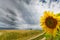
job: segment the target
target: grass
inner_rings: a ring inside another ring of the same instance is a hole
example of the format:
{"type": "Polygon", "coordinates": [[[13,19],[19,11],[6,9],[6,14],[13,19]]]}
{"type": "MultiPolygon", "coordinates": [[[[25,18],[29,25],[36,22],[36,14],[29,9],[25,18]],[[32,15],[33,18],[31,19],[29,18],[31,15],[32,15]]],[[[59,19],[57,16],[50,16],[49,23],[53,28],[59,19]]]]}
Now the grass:
{"type": "MultiPolygon", "coordinates": [[[[0,30],[0,40],[29,40],[29,39],[34,37],[40,34],[41,33],[43,32],[40,30],[0,30]]],[[[38,38],[39,40],[39,37],[38,38]]],[[[34,40],[35,40],[35,39],[34,38],[34,40]]]]}
{"type": "MultiPolygon", "coordinates": [[[[0,40],[45,40],[47,36],[48,38],[49,36],[48,34],[45,38],[45,32],[44,34],[42,30],[0,30],[0,40]]],[[[56,37],[52,40],[60,40],[60,31],[58,31],[56,37]]],[[[48,39],[50,40],[49,37],[48,39]]]]}

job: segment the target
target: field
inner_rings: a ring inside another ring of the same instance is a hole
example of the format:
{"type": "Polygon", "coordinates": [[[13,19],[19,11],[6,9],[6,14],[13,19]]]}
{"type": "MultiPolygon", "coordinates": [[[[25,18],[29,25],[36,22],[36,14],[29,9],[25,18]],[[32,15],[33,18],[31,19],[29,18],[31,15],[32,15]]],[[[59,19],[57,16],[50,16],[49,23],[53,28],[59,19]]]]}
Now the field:
{"type": "Polygon", "coordinates": [[[40,40],[44,39],[43,35],[41,34],[43,34],[41,30],[0,30],[0,40],[40,40]],[[41,37],[41,35],[42,35],[42,36],[41,37]]]}
{"type": "Polygon", "coordinates": [[[60,31],[58,31],[56,37],[54,38],[53,39],[51,35],[49,36],[48,34],[44,34],[46,33],[41,30],[0,30],[0,40],[56,40],[60,40],[60,31]],[[46,39],[46,38],[47,38],[48,39],[46,39]]]}

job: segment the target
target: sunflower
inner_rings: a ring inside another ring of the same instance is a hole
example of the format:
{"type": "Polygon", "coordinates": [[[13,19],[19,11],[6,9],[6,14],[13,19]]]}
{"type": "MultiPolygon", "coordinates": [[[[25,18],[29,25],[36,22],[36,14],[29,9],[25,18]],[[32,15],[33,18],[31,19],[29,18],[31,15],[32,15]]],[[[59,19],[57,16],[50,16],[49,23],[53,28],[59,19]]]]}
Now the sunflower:
{"type": "Polygon", "coordinates": [[[52,13],[54,12],[46,11],[44,13],[44,16],[41,16],[40,20],[40,24],[45,32],[54,36],[55,37],[57,30],[59,27],[60,21],[59,23],[60,17],[57,17],[57,16],[52,13]]]}

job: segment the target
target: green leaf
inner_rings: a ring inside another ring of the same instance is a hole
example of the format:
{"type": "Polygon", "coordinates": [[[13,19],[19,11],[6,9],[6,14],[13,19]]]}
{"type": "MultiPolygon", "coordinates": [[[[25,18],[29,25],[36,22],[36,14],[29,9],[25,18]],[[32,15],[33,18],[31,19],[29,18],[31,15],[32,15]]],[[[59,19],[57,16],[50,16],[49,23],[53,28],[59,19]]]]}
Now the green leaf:
{"type": "Polygon", "coordinates": [[[58,16],[60,16],[60,13],[55,14],[58,16]]]}
{"type": "Polygon", "coordinates": [[[47,33],[45,34],[46,40],[48,40],[52,38],[52,35],[51,35],[47,33]]]}
{"type": "Polygon", "coordinates": [[[46,33],[45,36],[46,38],[50,38],[48,37],[52,36],[46,33]]]}

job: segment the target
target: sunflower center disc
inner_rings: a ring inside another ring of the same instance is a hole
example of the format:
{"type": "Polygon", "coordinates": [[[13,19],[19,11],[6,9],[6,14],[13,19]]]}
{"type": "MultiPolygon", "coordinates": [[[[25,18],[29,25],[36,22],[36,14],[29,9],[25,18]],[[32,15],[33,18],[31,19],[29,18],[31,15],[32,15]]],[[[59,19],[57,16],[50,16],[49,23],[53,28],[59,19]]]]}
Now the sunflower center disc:
{"type": "Polygon", "coordinates": [[[47,17],[45,21],[45,23],[47,27],[52,29],[56,28],[57,22],[57,20],[52,17],[47,17]]]}

